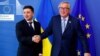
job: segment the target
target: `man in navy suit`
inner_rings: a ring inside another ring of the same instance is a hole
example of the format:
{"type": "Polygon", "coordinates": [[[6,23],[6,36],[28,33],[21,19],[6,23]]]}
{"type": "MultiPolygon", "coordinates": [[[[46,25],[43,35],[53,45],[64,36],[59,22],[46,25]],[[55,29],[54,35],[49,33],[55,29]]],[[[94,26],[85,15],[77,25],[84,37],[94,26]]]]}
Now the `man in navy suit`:
{"type": "Polygon", "coordinates": [[[34,8],[31,6],[25,6],[23,9],[23,13],[24,19],[17,23],[16,26],[16,32],[17,38],[19,42],[19,44],[17,56],[39,56],[42,52],[42,42],[41,41],[38,43],[34,43],[36,42],[32,41],[34,35],[39,34],[41,33],[40,28],[41,27],[39,22],[35,21],[33,18],[34,12],[34,8]]]}
{"type": "Polygon", "coordinates": [[[82,28],[81,28],[79,20],[70,15],[70,4],[67,2],[61,2],[58,7],[59,7],[59,14],[61,15],[53,16],[48,26],[43,33],[39,36],[40,35],[35,35],[34,38],[34,42],[38,43],[40,40],[41,39],[43,39],[52,34],[53,34],[53,42],[52,47],[51,56],[77,56],[76,45],[77,47],[77,39],[79,38],[81,41],[84,48],[83,47],[84,51],[84,56],[90,56],[88,44],[86,40],[86,38],[83,31],[82,32],[82,28]]]}

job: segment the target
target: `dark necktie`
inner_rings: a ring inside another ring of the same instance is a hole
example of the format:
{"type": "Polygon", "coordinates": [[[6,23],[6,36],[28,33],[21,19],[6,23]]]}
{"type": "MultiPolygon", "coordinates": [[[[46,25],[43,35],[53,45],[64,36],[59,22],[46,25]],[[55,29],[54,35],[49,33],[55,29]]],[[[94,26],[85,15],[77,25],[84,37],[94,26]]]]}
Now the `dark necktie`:
{"type": "Polygon", "coordinates": [[[31,30],[32,31],[33,31],[32,22],[29,22],[29,26],[31,30]]]}

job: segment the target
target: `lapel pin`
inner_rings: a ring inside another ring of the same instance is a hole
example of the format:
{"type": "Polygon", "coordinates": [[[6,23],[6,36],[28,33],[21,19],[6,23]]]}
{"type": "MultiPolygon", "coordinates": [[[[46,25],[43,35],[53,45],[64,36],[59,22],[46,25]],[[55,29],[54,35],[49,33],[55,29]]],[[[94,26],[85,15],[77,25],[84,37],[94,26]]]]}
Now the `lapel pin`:
{"type": "Polygon", "coordinates": [[[71,23],[71,21],[68,22],[71,23]]]}

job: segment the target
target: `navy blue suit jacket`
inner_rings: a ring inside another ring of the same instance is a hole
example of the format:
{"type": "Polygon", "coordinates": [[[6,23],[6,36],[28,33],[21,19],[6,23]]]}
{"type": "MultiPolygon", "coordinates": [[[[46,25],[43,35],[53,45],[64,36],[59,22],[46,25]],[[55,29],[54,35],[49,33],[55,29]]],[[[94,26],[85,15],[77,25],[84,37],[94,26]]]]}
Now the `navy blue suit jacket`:
{"type": "Polygon", "coordinates": [[[61,19],[61,16],[59,15],[55,16],[53,16],[48,26],[45,30],[41,35],[42,40],[43,39],[52,34],[53,34],[53,42],[52,47],[51,56],[58,56],[61,49],[63,49],[63,54],[65,52],[64,56],[77,56],[76,50],[77,42],[78,37],[81,41],[84,48],[83,47],[84,51],[85,52],[89,52],[89,50],[87,42],[85,38],[86,38],[83,31],[82,30],[81,26],[80,25],[80,21],[79,23],[78,19],[75,18],[70,15],[69,16],[68,22],[64,32],[62,35],[61,19]]]}

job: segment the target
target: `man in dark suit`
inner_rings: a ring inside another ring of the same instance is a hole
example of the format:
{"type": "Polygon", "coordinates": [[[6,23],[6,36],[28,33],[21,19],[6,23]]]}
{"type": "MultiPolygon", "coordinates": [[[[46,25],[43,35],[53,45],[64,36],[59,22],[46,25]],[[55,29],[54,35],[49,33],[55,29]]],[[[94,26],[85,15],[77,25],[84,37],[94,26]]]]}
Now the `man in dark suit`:
{"type": "Polygon", "coordinates": [[[34,8],[31,6],[25,6],[23,9],[23,13],[24,19],[16,24],[16,32],[17,38],[19,42],[19,44],[17,56],[39,56],[42,52],[42,41],[41,41],[38,43],[33,42],[34,37],[33,36],[37,34],[40,34],[40,23],[34,20],[33,18],[34,12],[34,8]]]}
{"type": "Polygon", "coordinates": [[[59,14],[61,15],[53,16],[48,26],[43,33],[39,36],[40,35],[36,35],[35,34],[34,39],[35,37],[34,42],[38,43],[40,39],[43,39],[52,34],[53,34],[53,42],[52,47],[51,56],[77,56],[77,52],[76,48],[77,44],[77,39],[79,38],[81,41],[84,48],[83,47],[84,51],[84,56],[90,56],[88,44],[86,40],[86,38],[83,31],[82,32],[82,28],[81,28],[79,20],[70,15],[70,4],[67,2],[61,2],[59,6],[59,14]]]}

